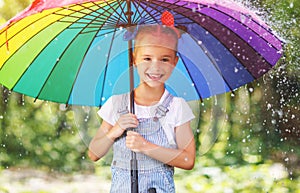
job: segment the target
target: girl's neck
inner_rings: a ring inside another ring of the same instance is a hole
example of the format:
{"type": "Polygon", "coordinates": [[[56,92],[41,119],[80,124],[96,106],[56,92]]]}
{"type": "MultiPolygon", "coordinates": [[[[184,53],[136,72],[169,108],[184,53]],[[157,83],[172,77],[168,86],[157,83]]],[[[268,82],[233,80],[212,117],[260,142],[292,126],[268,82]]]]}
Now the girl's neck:
{"type": "Polygon", "coordinates": [[[161,98],[165,91],[165,89],[164,85],[160,87],[155,87],[155,88],[147,86],[146,84],[140,84],[135,90],[134,95],[135,103],[139,105],[146,106],[150,106],[154,105],[159,102],[161,98]]]}

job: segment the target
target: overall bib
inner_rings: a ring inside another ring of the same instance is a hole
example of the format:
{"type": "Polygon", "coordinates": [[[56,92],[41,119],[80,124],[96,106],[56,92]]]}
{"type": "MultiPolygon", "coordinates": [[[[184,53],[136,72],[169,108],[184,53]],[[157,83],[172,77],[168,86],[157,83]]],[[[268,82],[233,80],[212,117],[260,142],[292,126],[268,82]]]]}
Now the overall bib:
{"type": "MultiPolygon", "coordinates": [[[[139,193],[147,193],[149,188],[155,188],[157,193],[175,193],[175,187],[173,178],[174,172],[174,168],[141,153],[136,153],[138,168],[138,177],[139,193]]],[[[131,180],[130,169],[131,151],[125,146],[125,133],[115,141],[113,147],[112,176],[111,193],[131,193],[131,180]]],[[[159,119],[164,116],[165,116],[168,111],[168,107],[173,98],[172,94],[168,94],[164,101],[156,108],[156,112],[154,116],[150,118],[139,118],[139,127],[132,130],[137,132],[150,142],[167,148],[178,148],[169,144],[167,137],[160,123],[159,119]]],[[[120,115],[128,113],[128,94],[122,96],[121,108],[119,110],[120,115]]]]}

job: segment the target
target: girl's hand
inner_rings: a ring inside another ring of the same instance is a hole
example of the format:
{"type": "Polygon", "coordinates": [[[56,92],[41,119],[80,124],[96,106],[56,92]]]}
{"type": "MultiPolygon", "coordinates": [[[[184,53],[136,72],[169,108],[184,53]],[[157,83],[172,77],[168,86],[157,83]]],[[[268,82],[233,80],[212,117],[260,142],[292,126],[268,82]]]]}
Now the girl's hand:
{"type": "Polygon", "coordinates": [[[131,128],[136,128],[138,125],[138,121],[136,115],[132,114],[133,113],[129,113],[127,114],[121,115],[113,128],[113,134],[114,138],[116,138],[122,135],[126,129],[131,128]]]}
{"type": "Polygon", "coordinates": [[[147,150],[149,142],[143,137],[138,133],[133,131],[127,131],[126,142],[126,147],[135,152],[143,152],[147,150]]]}

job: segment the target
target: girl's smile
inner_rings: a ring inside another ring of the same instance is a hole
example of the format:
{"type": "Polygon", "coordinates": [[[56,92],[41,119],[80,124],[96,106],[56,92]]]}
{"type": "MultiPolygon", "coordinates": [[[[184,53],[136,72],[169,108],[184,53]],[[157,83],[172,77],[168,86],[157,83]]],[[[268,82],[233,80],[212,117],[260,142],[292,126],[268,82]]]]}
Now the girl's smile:
{"type": "Polygon", "coordinates": [[[165,81],[169,78],[179,58],[176,55],[174,39],[172,36],[164,35],[158,37],[151,34],[144,34],[142,38],[138,42],[135,50],[134,51],[134,58],[135,66],[137,67],[141,82],[141,84],[146,84],[151,87],[155,87],[164,86],[165,81]]]}

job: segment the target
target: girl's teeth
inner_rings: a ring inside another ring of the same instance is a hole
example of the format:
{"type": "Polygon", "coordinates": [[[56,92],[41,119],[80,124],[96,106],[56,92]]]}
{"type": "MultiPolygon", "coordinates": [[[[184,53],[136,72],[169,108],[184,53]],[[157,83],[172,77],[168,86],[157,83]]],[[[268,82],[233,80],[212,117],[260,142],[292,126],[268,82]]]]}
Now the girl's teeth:
{"type": "Polygon", "coordinates": [[[160,75],[158,75],[148,74],[148,76],[152,79],[158,79],[162,76],[160,75]]]}

